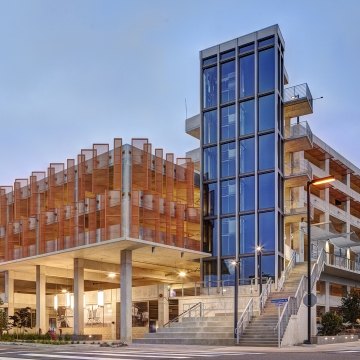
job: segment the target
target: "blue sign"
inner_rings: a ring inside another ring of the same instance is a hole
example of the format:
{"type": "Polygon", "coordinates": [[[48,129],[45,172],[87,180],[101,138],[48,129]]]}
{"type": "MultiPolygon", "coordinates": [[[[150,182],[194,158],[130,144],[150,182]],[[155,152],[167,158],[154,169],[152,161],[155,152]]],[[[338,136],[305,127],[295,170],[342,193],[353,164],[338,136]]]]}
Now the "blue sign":
{"type": "Polygon", "coordinates": [[[288,302],[288,298],[281,298],[279,299],[273,299],[272,298],[271,303],[277,304],[282,303],[280,304],[288,302]]]}

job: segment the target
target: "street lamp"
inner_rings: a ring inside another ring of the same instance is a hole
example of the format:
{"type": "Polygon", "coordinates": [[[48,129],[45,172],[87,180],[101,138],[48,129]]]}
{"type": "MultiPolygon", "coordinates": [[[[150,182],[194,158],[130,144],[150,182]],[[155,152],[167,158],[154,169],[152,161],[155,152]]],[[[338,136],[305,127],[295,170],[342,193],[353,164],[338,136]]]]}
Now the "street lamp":
{"type": "Polygon", "coordinates": [[[307,259],[308,263],[307,264],[307,288],[308,292],[307,297],[308,295],[307,304],[308,309],[307,312],[308,323],[307,332],[307,340],[304,341],[305,344],[311,344],[311,295],[312,291],[311,286],[311,225],[310,202],[310,188],[312,185],[316,186],[329,183],[335,181],[335,178],[332,176],[327,176],[329,177],[320,178],[312,180],[307,182],[307,234],[308,238],[307,259]]]}
{"type": "Polygon", "coordinates": [[[262,246],[257,246],[256,249],[257,258],[258,268],[259,286],[259,295],[263,294],[262,293],[262,246]]]}
{"type": "Polygon", "coordinates": [[[236,340],[237,336],[237,332],[238,314],[238,293],[239,273],[239,260],[234,260],[230,263],[235,267],[235,275],[234,294],[234,337],[236,340]]]}

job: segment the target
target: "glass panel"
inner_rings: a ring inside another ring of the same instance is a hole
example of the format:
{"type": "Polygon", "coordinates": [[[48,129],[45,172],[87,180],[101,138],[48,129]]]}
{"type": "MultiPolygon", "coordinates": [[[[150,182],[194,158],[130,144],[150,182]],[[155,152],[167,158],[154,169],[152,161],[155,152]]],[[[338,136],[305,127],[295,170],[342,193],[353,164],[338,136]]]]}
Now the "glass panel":
{"type": "Polygon", "coordinates": [[[275,249],[275,219],[274,212],[266,212],[264,213],[259,213],[259,245],[263,247],[263,251],[267,252],[270,251],[274,251],[275,249]]]}
{"type": "Polygon", "coordinates": [[[240,173],[243,173],[254,172],[255,168],[255,141],[253,137],[251,138],[245,139],[240,141],[239,144],[239,153],[240,169],[240,173]]]}
{"type": "Polygon", "coordinates": [[[221,213],[224,214],[231,214],[235,213],[235,191],[236,187],[235,183],[235,179],[231,180],[221,182],[221,213]]]}
{"type": "Polygon", "coordinates": [[[213,111],[207,112],[204,113],[204,117],[203,122],[204,122],[203,131],[203,144],[216,143],[217,141],[217,112],[218,111],[214,110],[213,111]]]}
{"type": "Polygon", "coordinates": [[[250,257],[246,257],[240,258],[240,284],[243,285],[248,285],[252,282],[251,281],[255,276],[255,257],[254,256],[250,257]]]}
{"type": "Polygon", "coordinates": [[[213,256],[219,255],[218,254],[217,233],[217,221],[216,219],[213,219],[209,220],[204,220],[204,226],[203,230],[204,230],[203,251],[207,252],[211,252],[213,256]]]}
{"type": "Polygon", "coordinates": [[[254,210],[255,208],[255,178],[254,176],[250,176],[248,177],[240,178],[240,184],[239,182],[240,192],[240,211],[247,211],[254,210]]]}
{"type": "Polygon", "coordinates": [[[275,140],[274,133],[273,133],[265,135],[259,136],[259,170],[275,169],[274,168],[275,161],[275,157],[274,140],[275,140]]]}
{"type": "Polygon", "coordinates": [[[224,286],[233,286],[235,282],[235,272],[237,268],[233,263],[232,264],[233,259],[223,259],[221,262],[221,273],[222,271],[221,277],[224,286]]]}
{"type": "Polygon", "coordinates": [[[255,244],[255,216],[254,214],[250,214],[248,215],[244,215],[240,216],[240,252],[241,254],[250,253],[254,254],[255,244]]]}
{"type": "Polygon", "coordinates": [[[255,105],[254,107],[255,102],[254,100],[251,100],[240,103],[240,122],[239,129],[240,135],[253,134],[255,130],[254,131],[255,125],[255,105]]]}
{"type": "Polygon", "coordinates": [[[254,43],[250,43],[252,44],[249,44],[239,47],[239,53],[241,54],[251,51],[253,51],[255,46],[254,47],[254,43]]]}
{"type": "Polygon", "coordinates": [[[216,64],[217,60],[217,56],[215,56],[217,55],[213,56],[203,60],[203,66],[212,65],[212,64],[216,64]]]}
{"type": "Polygon", "coordinates": [[[258,42],[258,47],[263,47],[271,45],[275,44],[274,43],[274,37],[271,37],[266,39],[260,40],[258,42]]]}
{"type": "Polygon", "coordinates": [[[216,287],[217,285],[217,261],[215,260],[208,261],[204,260],[203,266],[204,276],[205,287],[216,287]]]}
{"type": "Polygon", "coordinates": [[[204,180],[216,179],[217,175],[217,147],[212,147],[204,149],[204,180]]]}
{"type": "MultiPolygon", "coordinates": [[[[266,256],[262,255],[261,258],[261,269],[263,279],[264,277],[268,278],[270,277],[274,278],[275,274],[275,257],[274,255],[266,256]]],[[[264,284],[265,280],[265,278],[263,281],[264,284]]]]}
{"type": "Polygon", "coordinates": [[[254,96],[254,54],[250,54],[252,55],[245,56],[240,58],[239,63],[240,61],[239,68],[239,77],[240,75],[239,83],[240,97],[254,96]]]}
{"type": "Polygon", "coordinates": [[[209,68],[203,70],[203,107],[206,108],[212,107],[217,105],[217,66],[209,68]]]}
{"type": "Polygon", "coordinates": [[[234,57],[235,55],[235,50],[232,50],[225,52],[220,55],[220,60],[223,60],[234,57]]]}
{"type": "Polygon", "coordinates": [[[232,106],[228,106],[221,109],[221,140],[224,140],[231,139],[235,138],[235,105],[230,105],[232,106]]]}
{"type": "Polygon", "coordinates": [[[204,190],[204,216],[212,216],[217,215],[217,183],[211,183],[209,184],[203,184],[204,190]]]}
{"type": "Polygon", "coordinates": [[[272,95],[264,96],[259,98],[259,131],[269,130],[270,129],[274,129],[275,127],[275,98],[273,93],[272,95]]]}
{"type": "Polygon", "coordinates": [[[275,206],[275,174],[276,173],[272,172],[271,173],[267,173],[265,174],[259,175],[259,208],[261,209],[270,208],[274,208],[275,206]]]}
{"type": "Polygon", "coordinates": [[[275,61],[274,48],[272,48],[265,50],[259,52],[259,71],[258,69],[259,77],[259,93],[274,90],[275,84],[275,61]]]}
{"type": "Polygon", "coordinates": [[[236,252],[235,248],[236,246],[236,224],[235,217],[230,217],[232,218],[226,218],[221,220],[221,254],[222,256],[231,255],[235,256],[236,252]]]}
{"type": "Polygon", "coordinates": [[[221,103],[224,103],[235,100],[235,61],[231,61],[225,63],[221,65],[221,103]]]}
{"type": "Polygon", "coordinates": [[[236,172],[235,163],[236,165],[236,153],[235,142],[231,142],[223,145],[221,145],[221,176],[224,177],[231,176],[235,176],[236,172]]]}

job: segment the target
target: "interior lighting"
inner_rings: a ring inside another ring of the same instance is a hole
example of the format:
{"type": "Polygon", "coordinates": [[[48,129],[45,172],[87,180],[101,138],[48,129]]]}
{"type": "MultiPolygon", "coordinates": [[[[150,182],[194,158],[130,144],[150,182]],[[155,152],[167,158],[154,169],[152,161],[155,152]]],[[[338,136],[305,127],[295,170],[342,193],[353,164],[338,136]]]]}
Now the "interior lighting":
{"type": "Polygon", "coordinates": [[[65,305],[66,307],[70,307],[71,303],[71,297],[69,292],[66,292],[65,297],[65,305]]]}
{"type": "Polygon", "coordinates": [[[53,306],[56,311],[58,310],[58,295],[54,295],[54,306],[53,306]]]}
{"type": "Polygon", "coordinates": [[[74,307],[74,295],[71,295],[70,300],[70,307],[73,311],[74,307]]]}
{"type": "Polygon", "coordinates": [[[315,185],[315,186],[324,184],[333,182],[334,180],[335,182],[335,177],[333,176],[328,176],[330,177],[326,177],[319,179],[314,180],[310,183],[313,185],[315,185]]]}
{"type": "Polygon", "coordinates": [[[109,277],[107,278],[113,279],[117,276],[116,275],[114,272],[110,272],[107,276],[109,277]]]}
{"type": "Polygon", "coordinates": [[[60,291],[64,294],[67,293],[67,289],[64,288],[60,291]]]}
{"type": "Polygon", "coordinates": [[[178,276],[182,278],[186,277],[186,272],[184,271],[180,271],[178,275],[180,275],[178,276]]]}

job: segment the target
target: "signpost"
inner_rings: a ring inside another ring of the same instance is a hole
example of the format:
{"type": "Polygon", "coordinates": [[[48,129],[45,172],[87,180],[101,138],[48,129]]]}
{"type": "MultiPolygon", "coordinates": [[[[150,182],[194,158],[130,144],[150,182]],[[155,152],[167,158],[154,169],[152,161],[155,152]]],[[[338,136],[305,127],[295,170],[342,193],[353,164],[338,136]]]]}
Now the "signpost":
{"type": "Polygon", "coordinates": [[[288,298],[281,298],[277,299],[273,299],[272,298],[271,303],[275,304],[278,308],[278,346],[280,349],[281,345],[281,327],[280,320],[281,312],[280,310],[283,305],[288,302],[288,298]]]}

